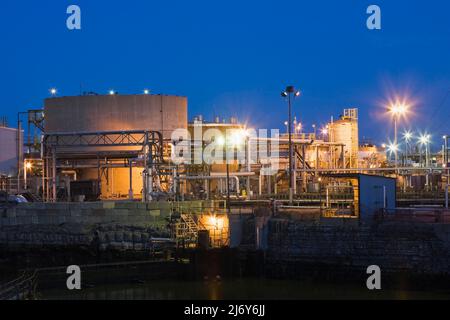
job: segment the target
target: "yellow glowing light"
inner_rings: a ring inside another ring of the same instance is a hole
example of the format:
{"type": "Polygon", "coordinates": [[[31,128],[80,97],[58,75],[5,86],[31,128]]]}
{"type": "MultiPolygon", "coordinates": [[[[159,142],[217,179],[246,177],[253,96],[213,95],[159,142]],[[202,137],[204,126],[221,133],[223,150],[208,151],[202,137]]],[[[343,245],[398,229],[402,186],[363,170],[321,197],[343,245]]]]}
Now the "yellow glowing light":
{"type": "Polygon", "coordinates": [[[222,136],[221,136],[217,138],[217,144],[223,146],[225,143],[225,138],[222,136]]]}
{"type": "Polygon", "coordinates": [[[29,170],[30,168],[31,170],[32,166],[31,162],[25,162],[25,168],[29,170]]]}
{"type": "Polygon", "coordinates": [[[224,225],[224,220],[223,218],[212,215],[208,218],[208,223],[216,229],[223,229],[224,225]]]}
{"type": "Polygon", "coordinates": [[[230,141],[231,145],[235,146],[242,145],[245,141],[246,135],[247,137],[247,132],[244,130],[237,130],[232,133],[230,137],[230,141]]]}

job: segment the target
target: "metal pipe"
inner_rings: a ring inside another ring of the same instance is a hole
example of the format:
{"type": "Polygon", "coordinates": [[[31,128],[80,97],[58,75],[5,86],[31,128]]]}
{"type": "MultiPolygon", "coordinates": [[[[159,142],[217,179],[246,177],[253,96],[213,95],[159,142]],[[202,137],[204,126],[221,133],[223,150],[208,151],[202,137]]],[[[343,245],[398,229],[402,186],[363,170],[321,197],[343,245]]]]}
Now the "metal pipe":
{"type": "Polygon", "coordinates": [[[132,200],[133,200],[133,189],[132,185],[133,187],[132,180],[132,160],[129,160],[129,199],[132,200]]]}
{"type": "MultiPolygon", "coordinates": [[[[227,178],[226,174],[225,176],[213,175],[215,176],[180,176],[174,177],[174,179],[179,180],[204,180],[223,179],[227,179],[227,178]]],[[[240,191],[239,178],[239,176],[233,174],[228,177],[236,180],[236,190],[238,194],[240,191]]]]}
{"type": "MultiPolygon", "coordinates": [[[[306,169],[303,171],[310,172],[353,172],[370,171],[374,172],[379,171],[396,171],[396,168],[355,168],[333,169],[316,169],[312,168],[314,169],[306,169]]],[[[414,167],[410,167],[401,169],[405,170],[424,171],[428,171],[432,170],[437,171],[443,171],[447,170],[445,168],[433,167],[424,167],[420,168],[414,167]]],[[[302,169],[298,169],[298,171],[304,170],[302,169]]]]}
{"type": "Polygon", "coordinates": [[[56,173],[57,175],[56,168],[56,151],[53,147],[52,152],[52,201],[55,202],[57,201],[57,197],[56,182],[56,173]]]}
{"type": "Polygon", "coordinates": [[[293,176],[292,159],[293,155],[292,150],[293,152],[292,143],[292,130],[291,109],[291,92],[288,92],[288,114],[289,112],[288,119],[288,123],[289,129],[288,127],[289,143],[289,200],[292,205],[293,195],[293,182],[292,180],[293,176]]]}
{"type": "Polygon", "coordinates": [[[446,185],[445,190],[445,208],[448,209],[449,207],[449,185],[446,185]]]}

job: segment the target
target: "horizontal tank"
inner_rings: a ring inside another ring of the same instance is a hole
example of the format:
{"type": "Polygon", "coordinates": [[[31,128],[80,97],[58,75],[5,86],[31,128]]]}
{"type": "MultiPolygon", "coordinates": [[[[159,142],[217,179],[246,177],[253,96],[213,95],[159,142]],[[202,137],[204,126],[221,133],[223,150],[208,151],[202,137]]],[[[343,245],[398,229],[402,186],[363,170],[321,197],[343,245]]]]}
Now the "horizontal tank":
{"type": "Polygon", "coordinates": [[[187,128],[187,97],[160,95],[117,95],[95,95],[56,97],[45,99],[45,132],[48,134],[52,133],[75,132],[119,131],[140,130],[160,131],[165,139],[170,138],[172,131],[179,128],[187,128]]]}

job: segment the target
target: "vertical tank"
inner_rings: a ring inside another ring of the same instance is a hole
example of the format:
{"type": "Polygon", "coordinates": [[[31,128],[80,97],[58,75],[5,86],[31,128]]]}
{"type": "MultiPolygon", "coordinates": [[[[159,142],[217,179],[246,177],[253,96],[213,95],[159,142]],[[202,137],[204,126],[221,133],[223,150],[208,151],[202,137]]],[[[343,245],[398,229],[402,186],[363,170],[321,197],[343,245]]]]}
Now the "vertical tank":
{"type": "Polygon", "coordinates": [[[330,124],[330,138],[332,142],[344,144],[344,152],[345,162],[347,167],[358,167],[358,151],[359,147],[358,128],[358,112],[356,108],[352,109],[345,109],[344,114],[340,119],[330,124]]]}
{"type": "MultiPolygon", "coordinates": [[[[18,144],[17,142],[18,134],[17,136],[18,129],[6,127],[7,126],[0,126],[0,175],[13,175],[17,174],[17,163],[18,159],[17,148],[18,144]]],[[[21,137],[24,135],[21,133],[21,137]]]]}

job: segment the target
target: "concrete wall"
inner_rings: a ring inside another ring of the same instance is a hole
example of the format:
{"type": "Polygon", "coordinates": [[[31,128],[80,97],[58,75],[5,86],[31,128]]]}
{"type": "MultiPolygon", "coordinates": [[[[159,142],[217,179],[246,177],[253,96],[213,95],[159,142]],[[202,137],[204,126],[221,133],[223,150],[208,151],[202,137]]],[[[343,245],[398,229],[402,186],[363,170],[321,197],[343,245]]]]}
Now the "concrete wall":
{"type": "Polygon", "coordinates": [[[154,202],[148,203],[121,201],[112,202],[76,203],[23,203],[10,208],[0,208],[0,245],[13,246],[30,246],[30,247],[51,245],[62,246],[68,246],[91,245],[96,238],[101,248],[129,249],[140,250],[149,248],[151,237],[161,237],[166,238],[170,237],[167,218],[171,215],[173,209],[179,212],[188,213],[200,213],[209,208],[216,208],[220,202],[210,201],[195,201],[176,204],[168,202],[154,202]]]}
{"type": "Polygon", "coordinates": [[[85,203],[22,203],[14,207],[7,209],[0,209],[1,217],[1,222],[0,226],[23,225],[31,224],[38,225],[58,225],[63,223],[78,224],[103,224],[114,223],[124,225],[128,225],[145,226],[158,224],[158,222],[171,214],[171,204],[167,202],[154,202],[150,203],[132,202],[87,202],[85,203]]]}
{"type": "Polygon", "coordinates": [[[289,260],[309,263],[333,265],[364,270],[370,265],[379,265],[383,272],[397,272],[410,271],[415,273],[438,274],[450,274],[450,224],[436,224],[388,222],[377,224],[359,225],[357,221],[341,220],[335,219],[331,222],[320,224],[277,219],[270,222],[268,242],[269,246],[268,255],[269,260],[289,260]]]}
{"type": "Polygon", "coordinates": [[[102,249],[110,248],[121,249],[133,249],[137,250],[148,249],[151,237],[169,237],[169,232],[166,227],[167,223],[166,217],[170,216],[171,210],[170,203],[165,203],[113,202],[99,202],[95,203],[25,203],[9,209],[0,209],[0,245],[15,246],[41,246],[54,245],[58,246],[91,245],[95,242],[102,249]]]}
{"type": "Polygon", "coordinates": [[[151,130],[163,132],[164,138],[169,138],[173,130],[179,128],[187,128],[187,97],[159,95],[99,95],[92,96],[51,97],[45,100],[45,129],[46,133],[63,132],[86,132],[132,130],[151,130]]]}

